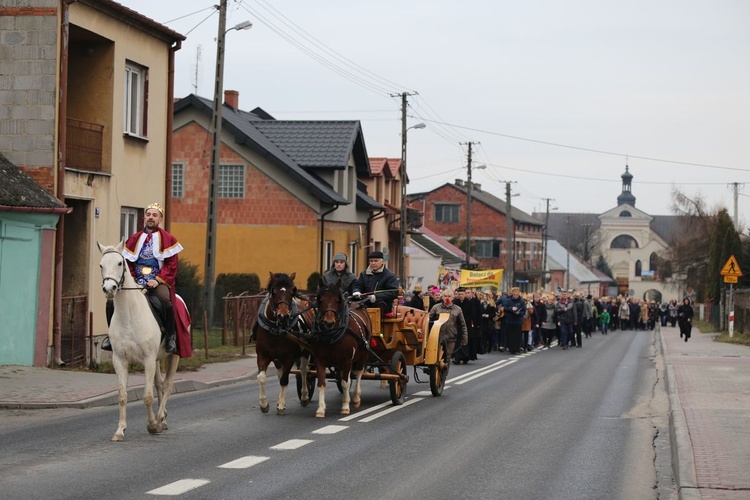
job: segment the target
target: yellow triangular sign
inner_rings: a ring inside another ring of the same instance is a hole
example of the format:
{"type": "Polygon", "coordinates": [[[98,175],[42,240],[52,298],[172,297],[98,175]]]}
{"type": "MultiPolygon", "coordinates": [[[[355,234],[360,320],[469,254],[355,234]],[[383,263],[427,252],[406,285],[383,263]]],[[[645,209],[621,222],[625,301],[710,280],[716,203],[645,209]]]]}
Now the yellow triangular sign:
{"type": "Polygon", "coordinates": [[[742,276],[743,274],[736,259],[734,255],[731,255],[726,263],[721,270],[720,274],[724,276],[742,276]]]}

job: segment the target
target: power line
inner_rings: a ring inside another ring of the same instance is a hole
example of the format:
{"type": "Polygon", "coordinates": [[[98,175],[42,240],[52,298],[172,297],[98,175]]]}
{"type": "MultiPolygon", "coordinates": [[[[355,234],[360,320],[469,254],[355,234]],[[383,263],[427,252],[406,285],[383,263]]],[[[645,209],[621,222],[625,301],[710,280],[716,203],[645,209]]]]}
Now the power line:
{"type": "Polygon", "coordinates": [[[215,11],[216,13],[216,10],[217,6],[213,5],[203,9],[190,13],[168,21],[163,22],[162,24],[168,24],[191,16],[205,11],[211,9],[215,11]]]}
{"type": "Polygon", "coordinates": [[[583,147],[569,145],[517,136],[491,131],[481,129],[442,122],[421,118],[425,121],[431,122],[471,131],[523,141],[546,145],[589,152],[614,156],[625,158],[633,158],[643,160],[707,168],[745,172],[750,172],[750,169],[745,169],[706,164],[673,160],[642,156],[583,147]]]}

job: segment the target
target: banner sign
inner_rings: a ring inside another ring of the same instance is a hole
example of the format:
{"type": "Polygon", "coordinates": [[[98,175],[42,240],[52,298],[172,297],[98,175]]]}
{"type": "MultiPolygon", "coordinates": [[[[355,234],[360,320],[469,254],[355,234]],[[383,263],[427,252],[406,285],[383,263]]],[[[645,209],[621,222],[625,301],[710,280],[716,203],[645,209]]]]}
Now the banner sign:
{"type": "Polygon", "coordinates": [[[503,269],[495,269],[493,270],[479,271],[465,270],[461,270],[460,281],[460,286],[472,288],[493,287],[499,290],[503,275],[503,269]]]}

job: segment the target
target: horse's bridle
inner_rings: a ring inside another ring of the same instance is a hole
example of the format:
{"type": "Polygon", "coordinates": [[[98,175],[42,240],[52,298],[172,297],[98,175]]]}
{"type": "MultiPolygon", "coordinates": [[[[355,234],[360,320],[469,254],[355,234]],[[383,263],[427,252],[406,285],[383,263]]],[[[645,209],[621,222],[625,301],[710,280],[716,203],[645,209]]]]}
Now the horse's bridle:
{"type": "Polygon", "coordinates": [[[104,283],[108,280],[115,281],[118,290],[122,289],[124,283],[126,262],[124,257],[120,253],[115,250],[110,250],[103,252],[102,256],[106,255],[110,253],[114,253],[118,255],[121,259],[123,265],[122,274],[119,281],[112,277],[106,276],[108,277],[103,277],[102,284],[102,288],[104,287],[104,283]]]}
{"type": "Polygon", "coordinates": [[[122,267],[122,274],[119,281],[112,277],[103,277],[102,284],[102,288],[104,287],[104,283],[108,280],[114,281],[117,285],[117,290],[143,290],[143,287],[123,287],[124,282],[125,278],[125,273],[127,268],[127,264],[126,260],[121,253],[114,250],[109,250],[102,253],[102,257],[103,256],[110,253],[115,253],[121,258],[123,266],[122,267]]]}

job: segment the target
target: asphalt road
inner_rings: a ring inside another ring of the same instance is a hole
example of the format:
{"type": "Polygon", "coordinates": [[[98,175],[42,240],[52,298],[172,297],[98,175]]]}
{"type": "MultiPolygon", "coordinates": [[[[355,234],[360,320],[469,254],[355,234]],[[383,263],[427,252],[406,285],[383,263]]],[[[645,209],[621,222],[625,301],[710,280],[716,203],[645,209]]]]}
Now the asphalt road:
{"type": "MultiPolygon", "coordinates": [[[[392,407],[388,390],[375,381],[363,381],[363,406],[346,419],[337,414],[341,396],[331,383],[327,395],[328,413],[325,419],[314,418],[317,397],[307,409],[300,406],[293,390],[289,393],[287,415],[263,414],[258,410],[258,388],[255,382],[173,396],[169,406],[169,430],[159,435],[148,435],[141,402],[130,404],[125,443],[110,443],[118,419],[116,406],[81,410],[4,410],[0,415],[0,480],[3,498],[130,499],[179,494],[182,498],[240,499],[255,498],[472,498],[637,499],[674,497],[669,466],[665,401],[653,334],[645,332],[618,332],[585,340],[583,348],[564,351],[555,348],[521,356],[492,353],[468,365],[452,366],[444,395],[432,398],[428,384],[409,383],[406,404],[392,407]]],[[[272,376],[268,394],[274,402],[278,386],[272,376]]]]}

